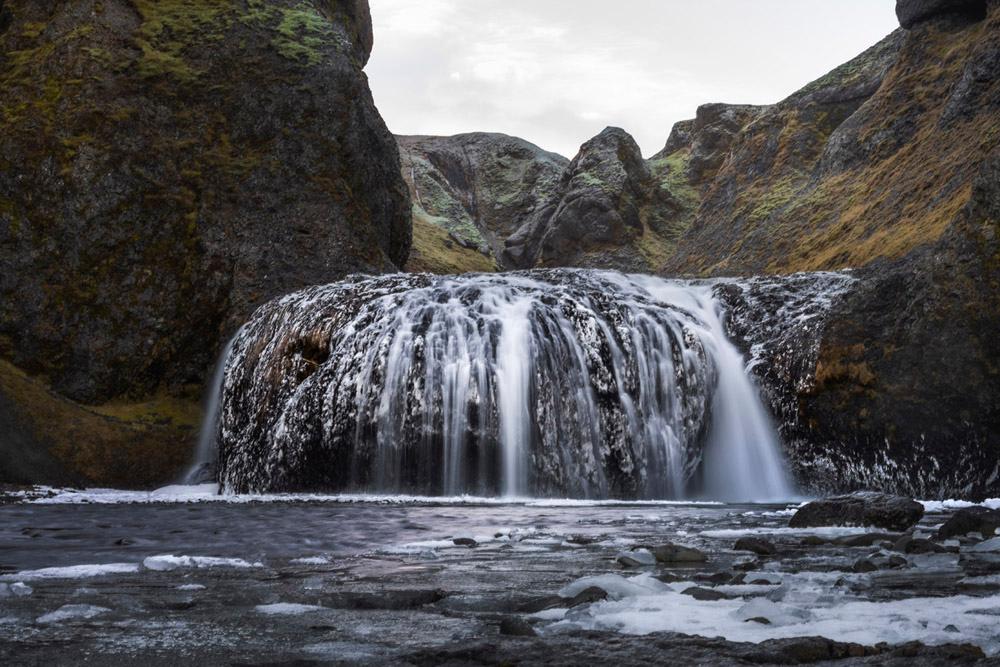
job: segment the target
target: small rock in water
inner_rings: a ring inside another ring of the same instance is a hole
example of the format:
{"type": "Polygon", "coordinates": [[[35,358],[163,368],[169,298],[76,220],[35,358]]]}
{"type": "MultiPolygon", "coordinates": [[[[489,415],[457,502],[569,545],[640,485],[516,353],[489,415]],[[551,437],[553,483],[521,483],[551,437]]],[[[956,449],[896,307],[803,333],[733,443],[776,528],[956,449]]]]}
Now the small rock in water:
{"type": "Polygon", "coordinates": [[[924,538],[915,538],[909,535],[905,535],[893,544],[893,550],[903,553],[912,554],[943,553],[948,551],[949,549],[924,538]]]}
{"type": "Polygon", "coordinates": [[[735,562],[733,566],[734,570],[747,571],[756,569],[760,566],[760,561],[756,558],[752,558],[735,562]]]}
{"type": "Polygon", "coordinates": [[[866,533],[861,535],[853,535],[840,538],[836,540],[836,544],[849,547],[869,547],[878,542],[887,541],[895,541],[898,536],[885,533],[866,533]]]}
{"type": "Polygon", "coordinates": [[[734,546],[734,550],[741,551],[748,551],[760,555],[774,555],[777,551],[775,545],[771,542],[762,538],[749,536],[739,539],[734,546]]]}
{"type": "Polygon", "coordinates": [[[690,596],[699,601],[714,601],[726,599],[730,597],[719,591],[713,589],[701,587],[690,587],[681,592],[682,594],[690,596]]]}
{"type": "Polygon", "coordinates": [[[651,550],[657,562],[666,563],[688,563],[703,562],[707,561],[707,556],[701,551],[694,548],[672,543],[667,543],[654,547],[651,550]]]}
{"type": "Polygon", "coordinates": [[[748,623],[751,622],[760,624],[765,625],[771,625],[771,621],[765,617],[755,617],[744,620],[748,623]]]}
{"type": "Polygon", "coordinates": [[[873,562],[865,557],[856,561],[853,566],[853,572],[864,573],[877,571],[880,568],[873,562]]]}
{"type": "Polygon", "coordinates": [[[699,574],[692,577],[695,581],[713,584],[724,584],[730,581],[732,575],[726,572],[717,572],[712,574],[699,574]]]}
{"type": "Polygon", "coordinates": [[[789,526],[795,528],[829,526],[872,526],[888,530],[905,531],[914,525],[922,518],[924,511],[923,505],[909,498],[871,491],[862,491],[850,494],[832,497],[811,502],[799,509],[790,519],[789,526]]]}
{"type": "Polygon", "coordinates": [[[537,636],[537,633],[532,626],[522,619],[518,617],[506,617],[501,620],[499,627],[499,631],[501,635],[512,636],[530,637],[537,636]]]}
{"type": "Polygon", "coordinates": [[[472,538],[464,537],[458,537],[460,538],[455,538],[451,541],[457,546],[461,546],[469,548],[474,548],[478,546],[478,542],[472,538]]]}
{"type": "Polygon", "coordinates": [[[960,632],[958,628],[954,625],[952,624],[948,624],[950,625],[946,625],[943,629],[944,632],[954,633],[958,633],[960,632]]]}
{"type": "Polygon", "coordinates": [[[607,599],[608,593],[603,589],[592,585],[570,598],[554,595],[543,596],[530,601],[520,606],[519,611],[526,613],[537,613],[548,609],[561,608],[573,608],[585,604],[589,604],[607,599]]]}
{"type": "Polygon", "coordinates": [[[938,539],[945,539],[964,536],[970,533],[977,532],[987,537],[993,536],[1000,527],[1000,510],[993,510],[979,506],[960,509],[938,529],[937,535],[938,539]]]}

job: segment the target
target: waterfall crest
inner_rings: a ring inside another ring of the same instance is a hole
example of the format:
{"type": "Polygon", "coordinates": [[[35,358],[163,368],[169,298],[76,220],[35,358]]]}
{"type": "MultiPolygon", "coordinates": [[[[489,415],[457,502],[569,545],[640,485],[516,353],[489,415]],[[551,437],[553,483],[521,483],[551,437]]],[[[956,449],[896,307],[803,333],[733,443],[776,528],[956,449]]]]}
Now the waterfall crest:
{"type": "Polygon", "coordinates": [[[775,432],[738,350],[725,337],[723,308],[712,283],[680,281],[586,270],[544,270],[507,274],[448,277],[401,275],[353,279],[288,295],[261,308],[235,339],[224,379],[221,422],[220,481],[227,492],[257,492],[316,490],[524,496],[680,498],[701,494],[734,501],[788,498],[791,494],[775,432]]]}

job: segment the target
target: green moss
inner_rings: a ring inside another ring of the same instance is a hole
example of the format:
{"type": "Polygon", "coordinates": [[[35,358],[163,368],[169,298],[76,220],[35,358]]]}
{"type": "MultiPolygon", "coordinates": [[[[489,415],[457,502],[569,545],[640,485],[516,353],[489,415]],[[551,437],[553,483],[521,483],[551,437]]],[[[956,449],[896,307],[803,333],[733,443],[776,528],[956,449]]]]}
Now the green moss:
{"type": "Polygon", "coordinates": [[[322,60],[321,48],[329,42],[329,38],[334,34],[331,25],[327,19],[318,13],[313,5],[303,2],[293,9],[283,8],[277,28],[278,35],[272,40],[272,44],[281,55],[292,60],[300,61],[314,66],[322,60]]]}
{"type": "Polygon", "coordinates": [[[145,78],[172,76],[184,82],[192,82],[202,73],[191,66],[185,57],[185,51],[193,45],[221,40],[232,22],[234,6],[232,0],[132,0],[144,21],[137,31],[136,43],[143,52],[138,67],[139,75],[145,78]]]}
{"type": "Polygon", "coordinates": [[[777,182],[752,201],[754,205],[749,214],[750,219],[757,222],[767,219],[776,211],[784,207],[793,201],[798,191],[796,184],[799,179],[789,176],[777,182]]]}
{"type": "Polygon", "coordinates": [[[413,221],[413,243],[409,259],[404,270],[410,272],[426,272],[440,274],[453,274],[475,272],[493,272],[499,269],[494,260],[476,250],[465,248],[450,239],[446,230],[430,221],[419,209],[415,209],[413,221]]]}
{"type": "Polygon", "coordinates": [[[685,209],[693,210],[700,204],[700,195],[697,188],[691,185],[687,172],[687,168],[690,157],[689,149],[681,149],[669,155],[650,162],[650,167],[662,190],[685,209]]]}

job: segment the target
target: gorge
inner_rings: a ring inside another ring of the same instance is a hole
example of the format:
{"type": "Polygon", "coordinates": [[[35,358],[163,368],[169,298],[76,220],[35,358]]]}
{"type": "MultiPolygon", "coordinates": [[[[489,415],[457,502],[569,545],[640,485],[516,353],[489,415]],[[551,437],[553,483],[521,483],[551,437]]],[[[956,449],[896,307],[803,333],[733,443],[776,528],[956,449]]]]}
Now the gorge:
{"type": "MultiPolygon", "coordinates": [[[[706,103],[664,132],[664,148],[648,158],[624,128],[607,127],[566,158],[517,137],[484,131],[445,136],[393,135],[377,109],[365,69],[377,41],[368,0],[0,0],[0,664],[554,664],[994,664],[1000,656],[1000,184],[1000,0],[897,0],[898,28],[858,56],[774,104],[706,103]]],[[[440,6],[413,2],[411,19],[440,6]]]]}

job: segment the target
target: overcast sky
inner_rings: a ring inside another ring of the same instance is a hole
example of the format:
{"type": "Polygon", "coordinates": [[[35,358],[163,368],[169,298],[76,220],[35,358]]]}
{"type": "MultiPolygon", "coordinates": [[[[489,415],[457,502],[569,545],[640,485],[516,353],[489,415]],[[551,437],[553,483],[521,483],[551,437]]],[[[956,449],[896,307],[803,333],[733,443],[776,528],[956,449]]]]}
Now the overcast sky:
{"type": "Polygon", "coordinates": [[[698,105],[705,102],[774,103],[867,48],[895,29],[894,0],[561,0],[370,0],[375,32],[375,48],[367,70],[375,100],[391,131],[398,134],[452,134],[477,130],[509,133],[571,158],[582,143],[609,125],[622,126],[636,138],[647,157],[662,148],[673,122],[692,117],[698,105]]]}

